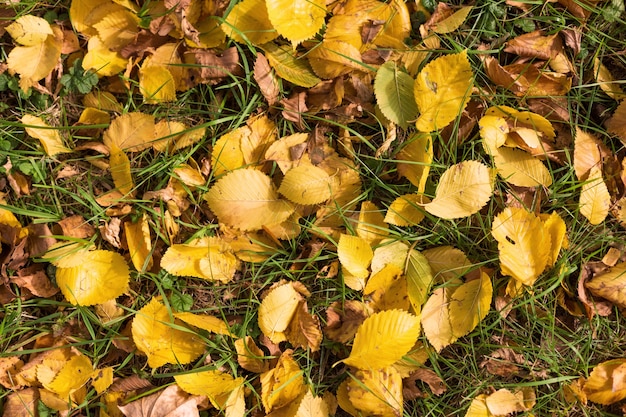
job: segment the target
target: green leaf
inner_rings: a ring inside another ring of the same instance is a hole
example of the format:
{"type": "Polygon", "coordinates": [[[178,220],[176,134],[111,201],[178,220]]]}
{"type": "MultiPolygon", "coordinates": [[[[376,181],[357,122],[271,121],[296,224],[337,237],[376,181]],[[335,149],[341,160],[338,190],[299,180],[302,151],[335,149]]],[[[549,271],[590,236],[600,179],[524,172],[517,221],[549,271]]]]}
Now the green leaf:
{"type": "Polygon", "coordinates": [[[266,43],[261,48],[265,53],[265,55],[271,67],[275,70],[277,75],[286,80],[296,85],[307,88],[312,87],[322,81],[313,72],[307,60],[296,57],[292,49],[286,46],[279,46],[273,43],[266,43]]]}
{"type": "Polygon", "coordinates": [[[433,278],[432,271],[427,258],[423,254],[414,249],[409,251],[405,274],[407,281],[407,290],[410,301],[416,313],[421,312],[421,307],[425,302],[433,282],[433,278]]]}
{"type": "Polygon", "coordinates": [[[379,107],[382,112],[389,120],[406,129],[411,121],[413,121],[417,118],[418,110],[413,91],[414,85],[414,81],[410,75],[401,71],[393,61],[389,61],[380,67],[376,75],[374,86],[374,90],[379,107]]]}

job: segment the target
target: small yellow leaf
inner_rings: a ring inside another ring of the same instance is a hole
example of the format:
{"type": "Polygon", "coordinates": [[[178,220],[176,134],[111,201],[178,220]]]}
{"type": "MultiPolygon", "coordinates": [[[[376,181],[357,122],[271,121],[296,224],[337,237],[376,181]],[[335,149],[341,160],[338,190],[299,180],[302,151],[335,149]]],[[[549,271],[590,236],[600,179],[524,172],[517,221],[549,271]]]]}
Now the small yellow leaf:
{"type": "Polygon", "coordinates": [[[473,83],[473,76],[466,49],[463,52],[438,58],[426,65],[416,78],[414,89],[414,96],[421,114],[416,122],[416,126],[419,131],[426,132],[442,129],[455,119],[462,112],[469,101],[473,83]]]}
{"type": "Polygon", "coordinates": [[[286,136],[279,139],[268,147],[265,153],[265,159],[276,162],[282,173],[284,174],[293,167],[295,162],[292,157],[291,150],[299,145],[302,146],[308,139],[308,133],[297,133],[295,134],[286,136]]]}
{"type": "Polygon", "coordinates": [[[25,15],[18,18],[12,23],[6,27],[6,30],[17,43],[24,46],[32,46],[45,42],[49,35],[53,35],[54,33],[50,24],[45,19],[31,15],[25,15]]]}
{"type": "Polygon", "coordinates": [[[201,314],[195,314],[188,312],[181,312],[177,313],[174,313],[174,317],[186,323],[187,324],[206,331],[217,334],[232,336],[228,324],[221,319],[213,316],[201,314]]]}
{"type": "Polygon", "coordinates": [[[303,372],[292,356],[293,351],[287,349],[279,358],[276,367],[262,374],[260,378],[261,382],[261,399],[266,412],[267,413],[291,403],[305,393],[306,387],[304,381],[303,372]]]}
{"type": "Polygon", "coordinates": [[[41,119],[41,118],[27,114],[22,116],[21,121],[25,126],[25,130],[27,134],[39,140],[41,143],[47,155],[52,156],[61,153],[65,153],[72,152],[63,143],[59,130],[50,126],[41,119]]]}
{"type": "Polygon", "coordinates": [[[154,65],[147,66],[143,65],[139,71],[139,88],[146,104],[155,104],[174,101],[176,98],[176,84],[172,74],[166,67],[154,65]]]}
{"type": "Polygon", "coordinates": [[[593,225],[597,225],[603,222],[609,212],[611,204],[611,197],[606,184],[603,179],[601,170],[597,165],[590,169],[588,177],[581,187],[580,198],[580,205],[579,209],[581,214],[593,225]]]}
{"type": "Polygon", "coordinates": [[[464,417],[494,417],[489,411],[486,403],[487,395],[483,394],[480,394],[472,400],[468,409],[464,417]]]}
{"type": "Polygon", "coordinates": [[[454,337],[458,338],[468,334],[488,315],[493,294],[493,289],[490,277],[483,272],[480,278],[467,282],[456,288],[450,297],[450,302],[448,305],[450,320],[454,337]]]}
{"type": "Polygon", "coordinates": [[[326,14],[326,4],[324,0],[266,0],[267,14],[272,25],[278,33],[288,39],[295,46],[303,41],[312,37],[322,28],[326,14]]]}
{"type": "Polygon", "coordinates": [[[448,306],[449,300],[449,288],[437,288],[426,302],[421,310],[421,324],[424,330],[424,333],[432,346],[439,352],[445,347],[451,344],[457,340],[454,334],[448,306]]]}
{"type": "Polygon", "coordinates": [[[357,331],[350,355],[343,362],[347,365],[364,370],[377,370],[390,366],[409,352],[417,340],[420,330],[420,322],[419,318],[407,312],[399,310],[388,310],[373,314],[364,321],[357,331]]]}
{"type": "Polygon", "coordinates": [[[534,187],[538,186],[549,187],[552,183],[552,177],[549,171],[541,161],[524,151],[517,149],[505,147],[494,149],[492,155],[499,175],[507,182],[519,187],[534,187]]]}
{"type": "Polygon", "coordinates": [[[76,355],[71,358],[56,375],[52,381],[44,385],[44,387],[58,395],[61,399],[65,400],[69,399],[70,394],[83,386],[90,379],[93,372],[93,365],[87,356],[81,355],[76,355]]]}
{"type": "Polygon", "coordinates": [[[132,177],[130,169],[130,161],[124,152],[113,143],[110,147],[110,169],[114,184],[119,192],[126,196],[133,196],[134,183],[132,177]]]}
{"type": "Polygon", "coordinates": [[[425,218],[425,212],[424,205],[431,202],[429,198],[422,194],[406,194],[395,199],[389,207],[384,219],[386,223],[398,226],[412,226],[417,225],[425,218]]]}
{"type": "Polygon", "coordinates": [[[152,245],[149,225],[147,215],[144,213],[140,219],[135,224],[127,220],[124,224],[124,228],[126,240],[128,247],[131,260],[136,270],[140,272],[144,272],[151,269],[153,264],[152,253],[152,245]]]}
{"type": "Polygon", "coordinates": [[[100,39],[107,49],[114,51],[119,51],[124,47],[133,42],[136,38],[139,32],[139,27],[140,19],[136,14],[124,8],[120,8],[119,10],[115,10],[108,13],[95,23],[92,26],[97,32],[100,39]]]}
{"type": "MultiPolygon", "coordinates": [[[[111,119],[109,113],[106,112],[93,107],[87,107],[82,111],[77,124],[80,125],[84,125],[88,126],[95,125],[108,125],[111,119]]],[[[97,131],[93,133],[95,135],[97,131]]]]}
{"type": "Polygon", "coordinates": [[[389,229],[379,208],[373,203],[369,201],[363,201],[360,208],[358,222],[355,229],[357,235],[369,243],[369,245],[373,247],[378,245],[382,239],[389,235],[389,229]]]}
{"type": "Polygon", "coordinates": [[[227,36],[240,43],[245,43],[249,42],[255,45],[261,45],[271,41],[276,38],[278,34],[272,25],[269,18],[267,9],[264,0],[245,0],[236,4],[231,10],[221,27],[227,36]]]}
{"type": "Polygon", "coordinates": [[[330,177],[324,170],[313,165],[304,164],[293,168],[287,171],[282,181],[278,191],[288,199],[297,204],[309,205],[320,204],[329,199],[331,194],[330,189],[330,177]]]}
{"type": "Polygon", "coordinates": [[[418,188],[418,193],[423,193],[425,189],[428,176],[430,170],[430,166],[433,160],[433,146],[430,134],[419,132],[410,138],[400,152],[396,156],[398,173],[408,179],[412,184],[418,188]]]}
{"type": "Polygon", "coordinates": [[[365,278],[370,275],[368,269],[373,257],[373,252],[367,241],[357,236],[341,234],[337,247],[337,252],[340,263],[350,274],[360,278],[365,278]]]}
{"type": "Polygon", "coordinates": [[[105,367],[107,368],[98,369],[94,370],[91,376],[92,380],[91,384],[99,395],[104,392],[112,385],[113,381],[113,367],[105,367]]]}
{"type": "Polygon", "coordinates": [[[87,306],[103,303],[119,296],[128,290],[130,278],[129,269],[123,257],[118,253],[105,250],[95,250],[91,251],[81,251],[67,256],[63,261],[76,265],[71,267],[58,267],[56,273],[57,284],[65,297],[71,304],[87,306]],[[75,258],[74,262],[68,258],[75,258]]]}
{"type": "Polygon", "coordinates": [[[386,417],[395,417],[403,415],[403,404],[402,379],[399,373],[392,367],[387,367],[384,369],[360,369],[353,376],[348,378],[347,386],[349,399],[354,408],[359,411],[358,415],[386,417]]]}
{"type": "Polygon", "coordinates": [[[329,407],[323,397],[315,397],[309,388],[299,404],[298,409],[294,417],[330,417],[329,407]]]}
{"type": "Polygon", "coordinates": [[[432,202],[425,205],[425,210],[436,216],[446,219],[452,219],[469,216],[479,211],[490,200],[494,187],[494,180],[490,169],[481,162],[469,160],[454,165],[447,169],[441,177],[436,190],[435,197],[432,202]]]}
{"type": "Polygon", "coordinates": [[[174,376],[175,381],[183,391],[193,395],[203,395],[209,397],[215,403],[216,398],[222,394],[232,392],[244,383],[244,379],[240,377],[236,378],[227,373],[217,370],[204,371],[174,376]]]}
{"type": "Polygon", "coordinates": [[[626,376],[626,359],[620,358],[603,362],[595,366],[586,382],[584,383],[583,390],[589,400],[595,403],[606,405],[613,404],[626,398],[626,386],[624,386],[624,380],[626,376]]]}
{"type": "Polygon", "coordinates": [[[284,333],[292,319],[300,302],[304,297],[290,284],[283,284],[271,290],[267,296],[262,301],[258,311],[258,323],[261,330],[269,339],[276,343],[286,340],[284,333]]]}
{"type": "Polygon", "coordinates": [[[243,138],[251,134],[250,129],[246,126],[236,129],[223,135],[216,141],[211,154],[211,163],[213,171],[213,175],[217,177],[222,174],[240,168],[245,165],[244,156],[241,147],[243,138]]]}
{"type": "Polygon", "coordinates": [[[523,401],[523,396],[519,391],[515,393],[505,389],[500,389],[487,397],[485,401],[490,413],[496,416],[505,416],[517,412],[526,411],[523,401]]]}
{"type": "Polygon", "coordinates": [[[439,284],[456,282],[471,269],[472,264],[467,257],[464,252],[451,246],[442,246],[428,249],[421,252],[428,261],[435,279],[439,284]]]}
{"type": "Polygon", "coordinates": [[[621,308],[626,308],[626,263],[620,263],[595,276],[590,280],[585,282],[585,287],[590,290],[592,294],[606,299],[610,301],[621,308]]]}
{"type": "Polygon", "coordinates": [[[601,166],[603,156],[610,154],[610,152],[602,142],[598,138],[591,134],[577,128],[574,145],[574,159],[573,163],[576,175],[579,180],[586,180],[592,167],[597,166],[601,166]]]}
{"type": "Polygon", "coordinates": [[[175,244],[169,247],[161,259],[161,267],[173,275],[182,276],[191,276],[212,281],[219,281],[225,283],[232,280],[240,265],[231,248],[224,240],[218,237],[208,237],[191,242],[188,244],[175,244]]]}
{"type": "Polygon", "coordinates": [[[113,112],[122,113],[124,109],[115,96],[109,92],[103,91],[92,91],[83,97],[83,103],[85,107],[89,107],[104,111],[109,111],[113,112]]]}
{"type": "Polygon", "coordinates": [[[558,257],[560,251],[563,247],[567,248],[568,244],[567,233],[567,228],[565,222],[556,211],[549,214],[541,214],[540,217],[548,234],[549,234],[551,242],[551,249],[546,266],[550,267],[554,266],[558,257]]]}
{"type": "Polygon", "coordinates": [[[407,244],[397,240],[388,239],[381,242],[381,243],[374,251],[374,252],[371,264],[371,269],[372,275],[380,271],[385,267],[390,264],[404,270],[407,256],[409,248],[407,244]]]}
{"type": "Polygon", "coordinates": [[[279,46],[274,43],[270,42],[262,46],[262,48],[270,65],[276,72],[278,76],[296,85],[307,88],[312,87],[322,81],[313,72],[308,61],[296,56],[294,51],[285,46],[279,46]]]}
{"type": "Polygon", "coordinates": [[[492,156],[495,153],[497,149],[505,144],[510,129],[508,124],[506,118],[495,115],[485,115],[479,120],[480,134],[485,151],[492,156]]]}
{"type": "Polygon", "coordinates": [[[258,170],[252,169],[239,169],[225,175],[215,183],[204,197],[212,211],[223,224],[246,231],[260,230],[263,226],[281,223],[291,216],[294,210],[293,206],[288,202],[279,198],[270,178],[258,170]]]}
{"type": "Polygon", "coordinates": [[[155,125],[154,116],[137,112],[122,115],[114,119],[109,127],[103,134],[103,143],[110,148],[114,144],[120,149],[127,152],[130,151],[134,152],[143,150],[151,146],[151,142],[155,140],[155,125]]]}
{"type": "Polygon", "coordinates": [[[205,349],[204,343],[190,331],[181,330],[181,322],[172,319],[167,308],[154,297],[148,304],[136,313],[132,323],[132,334],[135,344],[139,350],[148,356],[148,365],[154,369],[168,363],[175,364],[188,364],[203,353],[205,349]]]}

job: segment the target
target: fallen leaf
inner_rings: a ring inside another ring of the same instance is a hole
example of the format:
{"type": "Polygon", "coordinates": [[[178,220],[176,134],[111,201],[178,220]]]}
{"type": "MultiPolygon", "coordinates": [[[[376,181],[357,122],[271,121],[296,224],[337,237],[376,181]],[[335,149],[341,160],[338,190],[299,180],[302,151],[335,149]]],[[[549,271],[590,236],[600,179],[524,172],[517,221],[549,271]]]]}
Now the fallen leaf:
{"type": "Polygon", "coordinates": [[[25,130],[30,136],[39,140],[47,155],[52,156],[62,153],[67,153],[72,151],[65,146],[61,137],[60,131],[44,122],[41,118],[27,114],[22,116],[21,121],[25,126],[25,130]]]}
{"type": "Polygon", "coordinates": [[[270,21],[276,31],[291,42],[294,47],[306,40],[312,37],[322,28],[326,14],[326,5],[324,0],[266,0],[267,13],[270,21]]]}

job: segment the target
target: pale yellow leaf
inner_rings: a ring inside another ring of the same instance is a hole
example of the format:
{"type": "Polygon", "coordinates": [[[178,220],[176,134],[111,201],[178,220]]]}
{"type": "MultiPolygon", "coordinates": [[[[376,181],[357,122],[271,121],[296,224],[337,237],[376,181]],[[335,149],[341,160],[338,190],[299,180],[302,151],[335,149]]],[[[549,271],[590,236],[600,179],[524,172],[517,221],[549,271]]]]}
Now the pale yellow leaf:
{"type": "Polygon", "coordinates": [[[265,161],[264,155],[269,148],[278,138],[278,130],[275,122],[269,118],[265,113],[260,115],[248,118],[246,123],[252,134],[243,136],[241,142],[241,149],[244,159],[247,164],[263,164],[265,161]]]}
{"type": "Polygon", "coordinates": [[[453,32],[459,28],[464,22],[467,17],[472,10],[473,6],[464,6],[457,10],[452,15],[441,21],[435,24],[435,25],[432,29],[433,32],[440,34],[445,34],[453,32]]]}
{"type": "Polygon", "coordinates": [[[406,144],[396,156],[398,173],[408,179],[414,185],[418,188],[418,193],[423,193],[425,189],[428,176],[430,170],[430,166],[433,160],[433,146],[430,134],[418,132],[409,139],[406,144]]]}
{"type": "Polygon", "coordinates": [[[226,34],[228,36],[237,42],[244,43],[250,42],[254,45],[261,45],[271,41],[276,38],[278,34],[272,25],[269,18],[267,9],[264,0],[245,0],[236,4],[231,10],[221,27],[226,34]]]}
{"type": "Polygon", "coordinates": [[[466,49],[462,53],[439,57],[426,65],[418,75],[415,82],[414,91],[415,99],[421,113],[415,125],[419,131],[426,132],[442,129],[460,115],[469,101],[473,83],[473,76],[466,49]]]}
{"type": "Polygon", "coordinates": [[[551,248],[547,263],[548,268],[554,266],[558,257],[561,248],[568,248],[567,228],[565,222],[556,211],[549,214],[541,214],[540,217],[548,234],[549,234],[551,242],[551,248]]]}
{"type": "Polygon", "coordinates": [[[155,138],[155,121],[152,115],[136,112],[122,115],[114,119],[108,129],[103,133],[103,141],[105,145],[109,147],[115,145],[120,149],[124,151],[141,151],[151,146],[155,138]]]}
{"type": "Polygon", "coordinates": [[[287,198],[296,204],[309,205],[318,204],[322,203],[330,198],[330,177],[324,170],[313,165],[302,164],[287,171],[282,181],[278,191],[287,198]]]}
{"type": "Polygon", "coordinates": [[[133,42],[136,38],[139,32],[139,27],[140,19],[136,14],[124,8],[108,13],[95,23],[92,26],[97,32],[100,39],[107,49],[114,51],[119,51],[124,47],[133,42]]]}
{"type": "Polygon", "coordinates": [[[493,155],[497,149],[505,144],[510,129],[509,128],[506,118],[495,115],[484,115],[479,121],[480,135],[482,139],[483,147],[488,154],[493,155]]]}
{"type": "Polygon", "coordinates": [[[276,190],[268,176],[255,169],[239,169],[225,175],[215,183],[204,197],[213,213],[218,217],[219,221],[229,226],[245,231],[259,230],[265,225],[281,223],[291,216],[295,208],[288,201],[280,199],[276,190]]]}
{"type": "Polygon", "coordinates": [[[595,166],[590,169],[588,177],[581,187],[580,198],[580,204],[579,209],[581,214],[593,225],[597,225],[603,222],[609,212],[611,204],[611,197],[606,184],[603,179],[600,167],[595,166]]]}
{"type": "Polygon", "coordinates": [[[150,233],[150,228],[146,214],[144,213],[140,219],[135,224],[127,220],[124,224],[125,235],[132,263],[137,271],[143,272],[152,268],[152,245],[150,233]]]}
{"type": "Polygon", "coordinates": [[[337,247],[337,252],[340,263],[351,275],[354,275],[359,278],[365,278],[370,275],[368,269],[373,257],[373,252],[368,242],[360,237],[343,234],[341,234],[337,247]]]}
{"type": "Polygon", "coordinates": [[[597,166],[601,166],[603,156],[610,153],[609,151],[603,143],[595,136],[578,128],[577,127],[574,145],[574,159],[573,163],[576,175],[579,180],[586,180],[592,167],[597,166]]]}
{"type": "MultiPolygon", "coordinates": [[[[103,111],[107,111],[121,113],[123,112],[123,108],[115,96],[109,92],[103,91],[93,91],[83,96],[83,105],[86,107],[92,107],[103,111]]],[[[76,0],[71,3],[76,3],[76,0]]]]}
{"type": "Polygon", "coordinates": [[[149,303],[136,313],[132,323],[132,334],[134,342],[138,349],[148,356],[148,366],[156,368],[169,363],[174,364],[188,364],[203,353],[205,349],[205,345],[200,338],[190,331],[182,330],[181,322],[175,320],[171,317],[167,307],[154,298],[149,303]]]}
{"type": "Polygon", "coordinates": [[[425,218],[425,212],[424,205],[431,202],[429,198],[422,194],[405,194],[395,199],[389,207],[384,219],[386,223],[398,226],[412,226],[417,225],[425,218]]]}
{"type": "Polygon", "coordinates": [[[193,395],[204,395],[210,398],[213,403],[220,394],[229,393],[236,389],[244,383],[244,379],[241,377],[236,378],[225,372],[218,370],[203,371],[179,375],[174,375],[175,381],[182,390],[193,395]]]}
{"type": "Polygon", "coordinates": [[[357,330],[350,355],[343,362],[347,365],[366,370],[375,370],[388,367],[408,353],[418,339],[420,328],[420,322],[419,318],[405,311],[399,310],[389,310],[376,313],[367,318],[357,330]]]}
{"type": "Polygon", "coordinates": [[[161,259],[161,267],[173,275],[182,276],[191,276],[212,281],[218,281],[225,283],[232,280],[236,272],[240,268],[240,263],[233,253],[232,249],[228,243],[219,237],[208,237],[185,244],[175,244],[169,247],[161,259]]]}
{"type": "Polygon", "coordinates": [[[72,151],[65,146],[61,137],[59,130],[49,125],[39,117],[26,114],[22,116],[21,121],[25,126],[25,130],[28,135],[39,140],[47,155],[52,156],[61,153],[67,153],[72,151]]]}
{"type": "Polygon", "coordinates": [[[72,258],[76,258],[76,262],[66,259],[69,264],[76,264],[70,267],[57,267],[56,276],[58,286],[65,297],[71,304],[86,306],[100,304],[117,297],[128,291],[130,278],[129,270],[125,260],[119,253],[104,250],[95,250],[91,251],[81,251],[67,256],[72,258]]]}
{"type": "Polygon", "coordinates": [[[174,101],[176,98],[176,84],[172,74],[166,67],[153,65],[147,66],[143,65],[139,71],[139,87],[145,103],[150,104],[155,104],[174,101]]]}
{"type": "Polygon", "coordinates": [[[294,417],[329,417],[330,414],[328,406],[323,397],[314,396],[310,389],[309,389],[300,403],[297,411],[294,417]]]}
{"type": "Polygon", "coordinates": [[[524,411],[526,410],[523,403],[523,395],[521,399],[520,396],[506,389],[501,389],[487,396],[485,401],[490,413],[496,416],[503,416],[518,412],[524,411]]]}
{"type": "Polygon", "coordinates": [[[31,15],[23,15],[18,18],[12,23],[6,27],[6,32],[19,44],[25,46],[32,46],[45,42],[49,35],[53,35],[54,33],[50,24],[45,19],[31,15]]]}
{"type": "Polygon", "coordinates": [[[292,158],[291,150],[299,145],[302,146],[308,139],[308,133],[297,133],[295,134],[286,136],[279,139],[270,145],[265,153],[265,159],[276,162],[282,173],[284,174],[295,165],[296,161],[292,158]]]}
{"type": "Polygon", "coordinates": [[[428,261],[432,271],[433,276],[438,283],[449,283],[456,282],[471,269],[472,264],[463,251],[451,246],[440,246],[433,248],[427,249],[421,252],[428,261]]]}
{"type": "Polygon", "coordinates": [[[501,147],[494,150],[492,154],[498,174],[507,182],[519,187],[534,187],[538,186],[549,187],[552,183],[552,177],[549,171],[540,160],[526,152],[519,149],[505,147],[501,147]]]}
{"type": "Polygon", "coordinates": [[[244,156],[241,147],[243,139],[251,134],[250,129],[246,126],[242,126],[223,135],[216,141],[211,154],[211,163],[214,176],[218,176],[242,167],[245,163],[244,156]]]}
{"type": "Polygon", "coordinates": [[[448,288],[437,288],[428,299],[421,310],[421,325],[428,340],[438,353],[445,347],[455,342],[458,339],[454,335],[453,327],[448,306],[449,300],[448,294],[449,292],[448,288]]]}
{"type": "Polygon", "coordinates": [[[285,46],[279,46],[274,43],[270,42],[265,44],[262,48],[270,65],[276,72],[278,76],[296,85],[307,88],[312,87],[322,81],[313,72],[308,61],[301,57],[297,57],[294,51],[285,46]]]}
{"type": "Polygon", "coordinates": [[[387,224],[385,223],[383,215],[380,209],[373,203],[369,201],[365,201],[361,203],[358,221],[356,225],[356,235],[368,242],[373,247],[378,245],[382,239],[389,235],[389,229],[387,224]]]}
{"type": "Polygon", "coordinates": [[[381,242],[381,243],[374,251],[371,266],[372,275],[375,274],[381,270],[386,266],[390,264],[394,265],[404,270],[407,256],[409,248],[407,244],[398,240],[388,239],[381,242]]]}
{"type": "Polygon", "coordinates": [[[323,0],[266,0],[267,14],[272,25],[279,34],[291,41],[294,46],[312,37],[322,28],[326,14],[326,2],[323,0]]]}
{"type": "Polygon", "coordinates": [[[88,21],[87,23],[87,18],[98,6],[102,4],[102,1],[98,0],[73,0],[70,5],[69,13],[70,15],[70,22],[76,31],[89,35],[94,35],[96,34],[95,30],[91,29],[88,21]],[[89,32],[90,28],[92,32],[89,32]]]}
{"type": "Polygon", "coordinates": [[[288,283],[279,286],[271,290],[267,296],[262,301],[258,311],[258,321],[259,327],[264,334],[275,343],[279,343],[285,339],[284,331],[287,329],[294,315],[299,304],[304,298],[299,292],[294,289],[293,285],[288,283]]]}
{"type": "Polygon", "coordinates": [[[469,160],[452,166],[445,171],[439,181],[434,198],[431,203],[425,205],[425,210],[436,216],[446,219],[452,219],[469,216],[479,211],[490,200],[494,186],[494,179],[491,170],[481,162],[469,160]]]}
{"type": "Polygon", "coordinates": [[[616,80],[607,67],[601,62],[599,58],[595,58],[593,72],[594,70],[594,75],[601,89],[610,97],[616,100],[620,100],[626,97],[626,95],[620,85],[616,80]]]}
{"type": "Polygon", "coordinates": [[[448,306],[450,320],[454,337],[457,338],[467,335],[486,317],[490,309],[493,293],[493,289],[490,277],[483,272],[480,279],[476,279],[463,284],[457,288],[452,292],[448,306]]]}
{"type": "Polygon", "coordinates": [[[349,377],[347,385],[349,399],[354,408],[359,411],[356,415],[384,417],[395,417],[403,415],[403,406],[402,379],[399,373],[392,367],[387,367],[384,369],[361,369],[356,372],[353,377],[349,377]]]}
{"type": "Polygon", "coordinates": [[[487,395],[483,394],[480,394],[472,400],[468,409],[464,417],[494,417],[489,411],[486,403],[487,395]]]}

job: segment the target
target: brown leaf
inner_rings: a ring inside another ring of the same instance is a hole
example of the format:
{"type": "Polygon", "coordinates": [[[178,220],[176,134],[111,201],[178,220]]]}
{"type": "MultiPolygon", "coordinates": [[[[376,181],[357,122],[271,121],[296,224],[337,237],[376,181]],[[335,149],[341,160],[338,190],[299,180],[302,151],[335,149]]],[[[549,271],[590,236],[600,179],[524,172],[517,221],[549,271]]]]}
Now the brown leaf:
{"type": "Polygon", "coordinates": [[[123,406],[119,406],[120,411],[127,417],[199,417],[198,404],[202,402],[202,397],[190,395],[180,389],[178,385],[171,385],[165,389],[149,396],[137,400],[123,406]]]}
{"type": "Polygon", "coordinates": [[[52,237],[52,233],[46,224],[32,224],[28,226],[29,233],[27,239],[27,251],[30,257],[35,257],[41,255],[47,251],[57,240],[52,237]]]}
{"type": "Polygon", "coordinates": [[[331,340],[341,343],[345,343],[353,339],[358,328],[362,323],[370,314],[369,308],[364,303],[354,300],[348,300],[343,305],[339,302],[334,302],[326,310],[327,319],[324,334],[331,340]]]}
{"type": "Polygon", "coordinates": [[[601,262],[588,262],[582,266],[582,270],[578,281],[577,292],[579,298],[585,308],[588,318],[591,320],[595,314],[605,317],[611,315],[612,311],[612,304],[603,300],[596,300],[591,298],[587,295],[587,291],[584,284],[594,276],[607,270],[609,267],[601,262]]]}
{"type": "Polygon", "coordinates": [[[304,349],[310,349],[311,352],[319,351],[323,335],[321,330],[319,318],[316,315],[308,313],[308,309],[306,301],[302,300],[299,304],[291,321],[285,332],[288,341],[295,347],[301,347],[304,349]]]}
{"type": "Polygon", "coordinates": [[[343,78],[339,77],[332,80],[323,81],[308,90],[308,93],[306,98],[308,107],[313,114],[338,107],[343,101],[345,91],[343,78]]]}
{"type": "Polygon", "coordinates": [[[575,16],[580,18],[587,19],[590,15],[596,4],[602,0],[557,0],[559,4],[563,5],[571,14],[575,16]]]}
{"type": "Polygon", "coordinates": [[[194,49],[187,52],[193,55],[197,64],[199,65],[199,82],[214,85],[230,77],[239,75],[241,72],[241,68],[239,64],[239,55],[236,47],[231,47],[222,52],[220,55],[212,51],[203,49],[194,49]]]}
{"type": "Polygon", "coordinates": [[[293,122],[297,125],[300,130],[304,130],[305,126],[301,115],[309,110],[305,104],[307,93],[303,91],[301,92],[294,92],[289,99],[285,98],[279,102],[284,106],[284,110],[282,111],[282,115],[285,119],[293,122]]]}
{"type": "Polygon", "coordinates": [[[37,410],[37,404],[39,400],[39,388],[27,388],[27,389],[14,392],[8,395],[7,399],[5,400],[4,407],[3,417],[29,417],[38,415],[37,410]]]}
{"type": "Polygon", "coordinates": [[[253,76],[269,106],[275,105],[278,101],[278,97],[280,93],[279,85],[277,79],[272,70],[267,59],[262,53],[257,53],[257,58],[254,65],[254,74],[253,76]]]}
{"type": "Polygon", "coordinates": [[[507,42],[504,51],[526,57],[538,58],[547,61],[554,57],[558,54],[563,51],[563,45],[558,32],[548,35],[544,35],[540,29],[535,31],[518,36],[507,42]]]}
{"type": "Polygon", "coordinates": [[[440,395],[446,392],[447,388],[445,385],[443,380],[433,371],[429,369],[422,368],[412,372],[408,378],[403,379],[403,394],[406,401],[425,396],[417,387],[415,383],[419,380],[427,384],[434,395],[440,395]]]}
{"type": "Polygon", "coordinates": [[[57,225],[53,228],[54,234],[81,239],[87,239],[95,234],[95,230],[81,215],[72,215],[74,216],[67,217],[58,222],[57,225]],[[58,226],[61,230],[56,230],[58,226]]]}
{"type": "Polygon", "coordinates": [[[122,57],[127,59],[132,57],[143,56],[145,52],[153,50],[168,42],[170,40],[165,36],[160,36],[150,31],[143,29],[142,28],[136,36],[135,40],[121,49],[119,53],[122,57]]]}
{"type": "Polygon", "coordinates": [[[523,95],[528,88],[528,83],[526,79],[516,76],[508,71],[502,66],[499,63],[494,57],[488,57],[483,61],[487,75],[494,84],[505,88],[518,95],[523,95]]]}
{"type": "Polygon", "coordinates": [[[577,56],[580,52],[581,48],[582,35],[582,31],[576,28],[571,28],[560,31],[565,42],[566,46],[572,49],[573,55],[577,56]]]}
{"type": "Polygon", "coordinates": [[[120,240],[120,232],[121,220],[117,217],[113,217],[109,222],[99,226],[99,230],[102,237],[105,240],[115,247],[119,249],[121,245],[120,240]]]}
{"type": "Polygon", "coordinates": [[[151,389],[155,387],[146,379],[144,379],[136,375],[131,375],[131,376],[117,380],[109,387],[109,391],[114,392],[119,392],[138,391],[142,390],[151,389]]]}
{"type": "Polygon", "coordinates": [[[53,286],[45,272],[43,264],[35,264],[25,268],[19,269],[16,274],[11,277],[10,281],[22,288],[27,288],[34,296],[46,298],[54,296],[59,290],[56,286],[53,286]]]}

